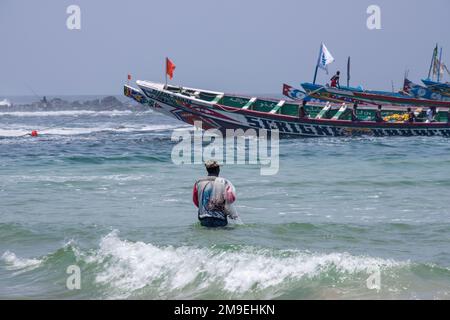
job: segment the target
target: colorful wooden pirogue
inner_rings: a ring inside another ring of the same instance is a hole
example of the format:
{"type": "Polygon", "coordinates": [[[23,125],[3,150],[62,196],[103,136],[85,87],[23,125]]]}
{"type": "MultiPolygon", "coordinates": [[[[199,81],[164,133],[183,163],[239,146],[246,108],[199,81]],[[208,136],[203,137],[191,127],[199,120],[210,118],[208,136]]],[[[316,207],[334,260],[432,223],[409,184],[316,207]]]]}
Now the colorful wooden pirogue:
{"type": "MultiPolygon", "coordinates": [[[[371,90],[365,90],[360,87],[349,87],[350,71],[350,56],[347,65],[347,86],[340,86],[334,78],[338,77],[339,71],[328,86],[316,84],[317,72],[319,68],[327,69],[327,65],[335,60],[322,42],[319,54],[319,58],[316,67],[313,83],[306,82],[301,84],[308,96],[325,101],[355,103],[372,105],[376,105],[380,104],[384,105],[432,107],[437,107],[450,108],[450,84],[440,82],[441,78],[445,71],[450,74],[450,70],[442,62],[442,57],[438,58],[438,44],[434,50],[427,79],[422,80],[426,87],[415,84],[410,81],[405,77],[403,90],[399,92],[394,92],[371,90]]],[[[301,92],[301,90],[295,89],[285,84],[282,93],[294,99],[297,97],[289,95],[293,92],[301,92]]]]}
{"type": "Polygon", "coordinates": [[[400,106],[383,107],[382,116],[386,121],[380,122],[375,121],[376,106],[363,105],[358,108],[356,114],[359,121],[351,121],[352,104],[309,103],[304,106],[307,116],[299,116],[299,110],[302,106],[302,102],[289,99],[281,100],[238,95],[163,84],[146,81],[136,81],[138,89],[128,85],[124,85],[124,94],[142,104],[152,109],[192,125],[196,121],[202,121],[202,129],[216,128],[222,131],[229,129],[255,129],[278,130],[281,135],[308,137],[357,136],[363,135],[374,136],[441,136],[450,137],[449,105],[433,104],[437,107],[433,122],[424,121],[425,112],[430,108],[421,106],[411,107],[418,117],[418,121],[414,122],[404,121],[407,108],[400,106]]]}
{"type": "Polygon", "coordinates": [[[450,83],[445,83],[433,81],[429,79],[423,79],[422,81],[427,87],[429,89],[433,91],[441,94],[444,96],[449,98],[450,100],[450,83]]]}
{"type": "Polygon", "coordinates": [[[382,104],[383,105],[414,106],[441,107],[450,108],[450,99],[436,99],[421,97],[416,97],[410,94],[392,92],[369,90],[364,90],[360,88],[354,88],[342,86],[338,88],[336,87],[324,86],[311,83],[302,83],[302,86],[308,94],[309,96],[323,100],[334,101],[355,102],[374,105],[382,104]]]}

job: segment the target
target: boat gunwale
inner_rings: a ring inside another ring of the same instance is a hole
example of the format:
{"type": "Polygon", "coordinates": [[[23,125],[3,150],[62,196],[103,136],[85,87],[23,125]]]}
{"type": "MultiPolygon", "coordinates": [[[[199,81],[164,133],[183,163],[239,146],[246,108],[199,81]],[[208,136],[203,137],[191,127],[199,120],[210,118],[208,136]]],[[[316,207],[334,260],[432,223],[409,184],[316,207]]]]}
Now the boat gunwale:
{"type": "Polygon", "coordinates": [[[425,107],[428,108],[432,106],[446,108],[450,108],[450,102],[446,101],[427,99],[422,99],[416,98],[406,95],[404,96],[398,93],[393,93],[371,90],[357,90],[353,91],[349,89],[332,87],[313,84],[307,82],[300,84],[308,94],[317,98],[326,100],[330,100],[332,99],[321,96],[321,92],[358,100],[359,99],[366,99],[372,101],[361,101],[367,104],[371,104],[376,105],[391,101],[402,107],[421,108],[425,107]],[[304,88],[312,85],[320,87],[314,90],[304,88]],[[314,91],[314,95],[310,93],[314,91]]]}
{"type": "MultiPolygon", "coordinates": [[[[450,128],[450,122],[429,122],[431,123],[421,122],[408,123],[406,122],[380,122],[360,120],[356,121],[340,119],[320,119],[304,117],[306,118],[300,118],[296,116],[277,114],[269,114],[269,112],[265,112],[259,111],[226,106],[220,105],[219,109],[223,108],[230,109],[234,109],[233,113],[255,113],[259,115],[270,115],[270,117],[275,117],[286,118],[289,120],[296,120],[300,122],[307,122],[321,124],[332,124],[338,125],[347,124],[345,125],[351,124],[352,126],[359,127],[363,124],[365,128],[368,125],[372,127],[388,127],[392,126],[413,127],[417,126],[420,127],[435,127],[450,128]]],[[[217,104],[213,104],[213,105],[217,107],[217,104]]]]}
{"type": "MultiPolygon", "coordinates": [[[[360,128],[380,128],[384,129],[389,128],[398,129],[398,127],[408,129],[445,129],[450,128],[450,122],[415,122],[411,123],[405,122],[380,122],[360,120],[356,121],[348,120],[333,119],[299,118],[298,116],[286,115],[248,109],[244,109],[220,104],[190,96],[187,96],[177,92],[173,92],[169,90],[150,87],[152,89],[161,91],[167,94],[198,103],[199,102],[206,105],[203,107],[214,107],[212,108],[239,114],[247,114],[261,117],[276,118],[290,122],[294,122],[307,123],[317,125],[322,125],[341,126],[360,128]]],[[[209,92],[205,90],[185,87],[181,87],[190,90],[194,90],[202,92],[209,92]]],[[[155,98],[149,98],[166,104],[168,103],[155,98]]],[[[226,93],[220,92],[216,92],[219,94],[228,95],[226,93]]],[[[281,99],[274,99],[271,102],[279,101],[281,99]]],[[[234,97],[243,97],[242,95],[238,96],[230,95],[234,97]]],[[[199,111],[196,112],[203,115],[203,113],[199,111]]],[[[301,105],[301,103],[293,103],[296,104],[301,105]]],[[[415,107],[419,109],[424,107],[415,107]]],[[[142,83],[142,81],[136,81],[138,82],[142,83]]],[[[194,113],[196,110],[192,110],[194,113]]]]}

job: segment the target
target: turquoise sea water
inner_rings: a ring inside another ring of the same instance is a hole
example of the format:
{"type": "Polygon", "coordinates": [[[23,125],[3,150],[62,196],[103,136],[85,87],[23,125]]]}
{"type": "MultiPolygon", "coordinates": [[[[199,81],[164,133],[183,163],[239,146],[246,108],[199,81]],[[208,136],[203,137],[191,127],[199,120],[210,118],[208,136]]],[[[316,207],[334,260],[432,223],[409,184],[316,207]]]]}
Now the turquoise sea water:
{"type": "Polygon", "coordinates": [[[174,143],[170,139],[173,130],[192,130],[185,124],[151,112],[85,110],[80,111],[24,112],[0,112],[0,298],[83,299],[133,298],[140,299],[228,298],[347,299],[415,299],[419,298],[446,299],[450,298],[450,140],[436,137],[284,139],[280,144],[280,172],[273,176],[260,176],[260,167],[253,165],[225,165],[221,173],[235,184],[238,195],[236,206],[244,223],[210,231],[199,226],[191,197],[192,184],[205,172],[201,165],[173,165],[170,155],[174,143]],[[67,290],[67,268],[72,264],[81,268],[81,290],[67,290]],[[367,279],[379,270],[380,289],[368,289],[367,279]],[[50,128],[37,138],[19,137],[32,129],[50,128]]]}

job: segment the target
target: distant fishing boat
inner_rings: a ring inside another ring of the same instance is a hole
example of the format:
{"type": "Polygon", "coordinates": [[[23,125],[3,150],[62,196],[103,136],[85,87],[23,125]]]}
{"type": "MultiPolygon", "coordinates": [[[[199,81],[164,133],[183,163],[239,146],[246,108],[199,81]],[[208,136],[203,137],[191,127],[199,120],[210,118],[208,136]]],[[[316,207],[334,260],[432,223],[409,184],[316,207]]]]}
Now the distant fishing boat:
{"type": "Polygon", "coordinates": [[[429,89],[435,92],[437,92],[441,94],[450,98],[450,83],[447,82],[447,83],[436,82],[431,80],[425,79],[422,80],[422,81],[427,87],[429,89]]]}
{"type": "MultiPolygon", "coordinates": [[[[441,136],[450,137],[450,123],[448,115],[449,111],[438,109],[435,118],[436,122],[404,122],[406,111],[401,107],[392,107],[382,111],[382,116],[389,121],[380,122],[374,122],[376,109],[372,106],[361,106],[358,110],[357,114],[359,121],[352,121],[349,107],[345,104],[340,105],[309,103],[304,108],[309,117],[299,117],[299,109],[303,103],[299,101],[245,96],[158,83],[137,80],[138,89],[128,85],[124,85],[124,94],[151,109],[192,125],[197,121],[201,121],[203,129],[215,128],[223,131],[227,129],[265,129],[269,131],[278,130],[281,135],[304,137],[337,137],[366,135],[371,136],[441,136]],[[388,119],[400,119],[401,121],[392,121],[388,119]]],[[[416,113],[420,116],[425,112],[420,108],[416,108],[416,113]]]]}
{"type": "Polygon", "coordinates": [[[360,88],[354,88],[341,86],[339,88],[326,85],[320,85],[306,82],[301,84],[301,85],[309,96],[319,99],[335,102],[341,101],[354,103],[355,102],[373,105],[380,105],[428,107],[441,107],[450,108],[450,101],[444,101],[414,97],[410,95],[399,93],[382,91],[368,90],[364,90],[360,88]]]}
{"type": "MultiPolygon", "coordinates": [[[[435,82],[433,91],[425,90],[414,84],[405,78],[404,90],[400,92],[394,92],[371,90],[365,90],[360,87],[349,87],[350,73],[350,57],[347,63],[347,86],[329,85],[322,85],[316,84],[317,73],[319,68],[327,70],[327,65],[333,62],[334,58],[322,42],[319,53],[319,57],[315,68],[314,79],[312,83],[306,82],[301,84],[307,95],[314,98],[326,101],[335,102],[357,103],[362,104],[375,105],[417,107],[439,107],[450,108],[450,99],[442,99],[442,95],[431,94],[437,90],[446,88],[448,84],[439,84],[439,86],[435,82]]],[[[444,64],[437,63],[437,46],[431,63],[435,66],[433,70],[439,68],[439,71],[444,64]]],[[[428,86],[427,81],[424,82],[429,88],[433,87],[433,83],[428,86]]],[[[449,93],[442,89],[442,93],[449,93]]]]}
{"type": "Polygon", "coordinates": [[[429,70],[428,77],[427,79],[422,79],[422,81],[428,89],[432,91],[444,95],[442,96],[450,97],[450,84],[448,81],[447,83],[441,82],[444,73],[450,74],[450,71],[446,65],[442,61],[442,54],[443,50],[441,46],[439,57],[438,56],[438,45],[437,43],[435,48],[434,48],[429,70]]]}
{"type": "MultiPolygon", "coordinates": [[[[407,94],[412,96],[412,97],[424,99],[444,101],[450,102],[450,95],[447,96],[446,94],[437,90],[433,88],[433,90],[425,86],[414,83],[405,77],[403,91],[407,94]]],[[[431,83],[433,81],[427,80],[431,83]]],[[[426,79],[421,81],[427,81],[426,79]]]]}

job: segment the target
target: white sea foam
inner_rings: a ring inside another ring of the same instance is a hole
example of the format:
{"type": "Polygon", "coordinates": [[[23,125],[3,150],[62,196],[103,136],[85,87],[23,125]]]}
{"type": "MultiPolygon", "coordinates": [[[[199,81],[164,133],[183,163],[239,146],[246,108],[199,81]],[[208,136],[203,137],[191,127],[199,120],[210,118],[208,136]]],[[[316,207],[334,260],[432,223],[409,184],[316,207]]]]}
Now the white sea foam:
{"type": "Polygon", "coordinates": [[[169,293],[173,291],[182,289],[191,284],[199,282],[204,286],[215,284],[221,287],[226,291],[232,293],[242,293],[253,290],[260,290],[279,285],[284,281],[293,280],[310,279],[331,272],[345,275],[359,273],[369,273],[374,267],[387,268],[401,266],[408,263],[384,259],[351,255],[347,253],[339,253],[319,254],[290,250],[275,253],[271,251],[248,247],[237,251],[188,247],[160,247],[142,242],[131,242],[119,239],[117,232],[113,232],[101,239],[100,248],[95,253],[84,258],[87,263],[104,263],[104,269],[96,277],[96,283],[112,286],[115,290],[115,297],[126,297],[136,290],[149,286],[157,286],[159,294],[169,293]]]}
{"type": "Polygon", "coordinates": [[[190,128],[182,124],[178,124],[176,125],[154,125],[132,126],[120,125],[122,126],[111,126],[89,127],[58,127],[49,129],[42,127],[33,127],[32,129],[20,127],[9,128],[5,129],[0,129],[0,137],[19,137],[27,135],[33,130],[37,130],[40,135],[61,135],[65,136],[89,134],[101,132],[140,132],[148,132],[190,128]]]}
{"type": "Polygon", "coordinates": [[[133,175],[117,174],[115,175],[82,175],[84,176],[76,175],[71,176],[49,175],[11,175],[6,178],[10,183],[19,181],[22,182],[52,182],[57,183],[74,182],[72,181],[81,182],[88,182],[105,180],[106,181],[116,181],[120,182],[131,181],[137,181],[145,179],[149,179],[153,177],[152,175],[145,174],[133,175]]]}
{"type": "Polygon", "coordinates": [[[0,116],[28,117],[47,117],[70,116],[79,116],[83,115],[98,116],[121,116],[130,115],[136,113],[131,110],[108,110],[104,111],[82,110],[60,110],[58,111],[16,111],[0,112],[0,116]]]}
{"type": "Polygon", "coordinates": [[[0,258],[5,264],[7,269],[10,270],[21,270],[25,271],[26,270],[28,271],[37,268],[42,262],[42,260],[36,259],[29,259],[17,257],[15,253],[6,250],[0,258]]]}
{"type": "Polygon", "coordinates": [[[10,104],[9,100],[5,99],[1,100],[0,101],[0,106],[5,107],[9,107],[11,106],[11,102],[10,104]]]}
{"type": "Polygon", "coordinates": [[[18,129],[0,129],[0,137],[16,137],[23,136],[30,133],[30,130],[18,129]]]}

